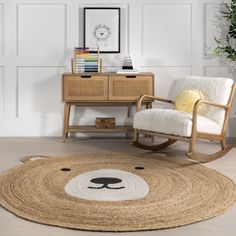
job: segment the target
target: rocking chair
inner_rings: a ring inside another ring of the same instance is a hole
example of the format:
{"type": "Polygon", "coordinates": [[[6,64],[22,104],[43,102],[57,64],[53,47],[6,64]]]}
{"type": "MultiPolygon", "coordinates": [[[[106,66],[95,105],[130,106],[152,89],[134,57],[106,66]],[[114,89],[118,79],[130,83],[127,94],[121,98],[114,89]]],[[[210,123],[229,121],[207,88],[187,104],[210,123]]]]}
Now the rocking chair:
{"type": "Polygon", "coordinates": [[[134,116],[134,120],[133,124],[135,131],[133,145],[145,149],[158,151],[169,146],[178,140],[189,141],[189,151],[185,154],[190,158],[202,162],[209,162],[225,155],[233,147],[230,145],[226,145],[226,132],[231,108],[233,101],[236,85],[232,79],[226,78],[214,78],[194,76],[188,76],[175,80],[173,83],[169,93],[169,99],[146,95],[141,96],[137,104],[137,112],[134,116]],[[188,91],[190,90],[196,90],[204,94],[204,99],[199,99],[193,103],[193,107],[192,112],[187,112],[174,109],[175,103],[175,98],[184,91],[188,91]],[[221,150],[213,154],[201,154],[195,153],[195,144],[197,138],[202,139],[207,139],[213,141],[219,141],[221,145],[221,150]],[[156,100],[160,102],[167,103],[173,107],[170,108],[154,108],[142,110],[142,102],[147,99],[156,100]],[[169,139],[163,143],[155,145],[152,143],[150,146],[139,141],[139,135],[141,134],[152,137],[157,136],[169,139]],[[200,111],[202,106],[206,107],[204,115],[200,111]]]}

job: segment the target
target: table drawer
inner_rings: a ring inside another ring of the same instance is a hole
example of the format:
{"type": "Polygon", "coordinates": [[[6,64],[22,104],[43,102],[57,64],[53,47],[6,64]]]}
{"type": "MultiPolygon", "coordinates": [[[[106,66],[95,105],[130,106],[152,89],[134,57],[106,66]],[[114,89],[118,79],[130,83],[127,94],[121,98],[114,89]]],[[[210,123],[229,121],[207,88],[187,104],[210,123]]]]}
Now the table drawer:
{"type": "Polygon", "coordinates": [[[89,101],[104,100],[108,100],[108,76],[92,75],[93,76],[88,75],[80,76],[73,75],[71,76],[64,76],[63,79],[63,100],[66,101],[89,101]]]}
{"type": "Polygon", "coordinates": [[[140,96],[145,94],[148,95],[153,95],[153,76],[127,75],[121,76],[110,76],[109,79],[109,100],[137,100],[140,96]]]}

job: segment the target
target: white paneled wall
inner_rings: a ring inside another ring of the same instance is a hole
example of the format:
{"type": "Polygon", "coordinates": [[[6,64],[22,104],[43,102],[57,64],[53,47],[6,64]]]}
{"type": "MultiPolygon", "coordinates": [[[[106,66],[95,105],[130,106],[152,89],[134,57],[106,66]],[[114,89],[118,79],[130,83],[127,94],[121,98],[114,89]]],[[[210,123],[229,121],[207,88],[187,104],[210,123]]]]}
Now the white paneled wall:
{"type": "Polygon", "coordinates": [[[66,5],[52,4],[18,4],[17,7],[17,55],[20,56],[49,56],[53,55],[60,56],[64,55],[66,48],[66,5]]]}
{"type": "Polygon", "coordinates": [[[171,85],[174,80],[175,79],[184,75],[190,75],[192,74],[191,69],[191,67],[177,66],[179,67],[175,66],[169,67],[164,66],[160,67],[143,67],[143,71],[152,71],[157,77],[158,75],[158,80],[155,89],[155,94],[162,97],[168,97],[168,93],[170,89],[171,85]]]}
{"type": "Polygon", "coordinates": [[[29,118],[42,117],[46,118],[51,117],[59,119],[61,115],[61,83],[58,83],[58,77],[59,79],[63,70],[57,67],[18,67],[18,83],[17,102],[18,100],[17,109],[17,117],[22,118],[29,118]]]}
{"type": "Polygon", "coordinates": [[[157,3],[153,4],[144,4],[142,7],[142,16],[143,20],[142,25],[142,53],[146,58],[150,55],[173,56],[179,55],[182,56],[187,56],[191,55],[191,4],[160,4],[157,3]]]}
{"type": "MultiPolygon", "coordinates": [[[[236,64],[228,62],[222,57],[217,57],[212,53],[215,47],[214,36],[219,37],[225,34],[225,27],[219,12],[223,5],[221,0],[115,0],[111,1],[97,0],[0,0],[0,136],[60,136],[62,131],[63,107],[61,96],[61,73],[70,71],[70,61],[74,46],[82,46],[83,32],[83,7],[121,7],[121,54],[103,54],[104,71],[116,71],[121,65],[122,59],[127,53],[131,54],[135,66],[142,71],[150,71],[155,73],[155,94],[161,96],[167,96],[171,83],[174,79],[184,75],[228,76],[236,79],[236,64]]],[[[118,123],[124,123],[127,112],[125,107],[92,107],[73,110],[73,115],[71,122],[75,123],[79,121],[83,124],[93,124],[95,116],[116,116],[118,123]]],[[[229,136],[236,137],[236,100],[231,115],[229,136]]]]}
{"type": "Polygon", "coordinates": [[[1,56],[5,53],[3,52],[4,48],[4,43],[3,45],[4,39],[4,27],[3,29],[4,25],[4,5],[2,4],[0,4],[0,56],[1,56]]]}
{"type": "Polygon", "coordinates": [[[4,94],[5,92],[4,83],[5,85],[4,81],[5,83],[4,78],[4,67],[0,67],[0,118],[2,119],[4,116],[4,94]]]}

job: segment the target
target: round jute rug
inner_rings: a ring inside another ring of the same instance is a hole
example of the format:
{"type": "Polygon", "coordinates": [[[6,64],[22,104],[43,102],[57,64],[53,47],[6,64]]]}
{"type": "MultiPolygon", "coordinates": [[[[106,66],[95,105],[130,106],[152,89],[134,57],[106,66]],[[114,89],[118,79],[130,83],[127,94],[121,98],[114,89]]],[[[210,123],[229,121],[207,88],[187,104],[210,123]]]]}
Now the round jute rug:
{"type": "Polygon", "coordinates": [[[34,156],[34,160],[25,159],[25,163],[0,175],[0,204],[8,210],[21,217],[38,223],[76,229],[103,231],[132,231],[162,229],[180,226],[208,219],[224,212],[236,199],[236,186],[230,179],[215,171],[193,162],[180,160],[175,157],[164,157],[157,154],[151,155],[135,155],[107,153],[105,154],[82,154],[71,156],[49,158],[45,157],[39,158],[34,156]]]}

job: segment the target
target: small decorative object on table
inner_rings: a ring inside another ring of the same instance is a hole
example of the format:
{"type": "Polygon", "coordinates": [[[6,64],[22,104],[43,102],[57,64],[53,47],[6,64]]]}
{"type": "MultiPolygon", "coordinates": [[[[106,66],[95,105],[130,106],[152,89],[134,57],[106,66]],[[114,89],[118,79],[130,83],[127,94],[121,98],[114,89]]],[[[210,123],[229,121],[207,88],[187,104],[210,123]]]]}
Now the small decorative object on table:
{"type": "Polygon", "coordinates": [[[105,128],[103,129],[107,128],[110,129],[115,128],[115,118],[111,117],[101,118],[97,117],[99,118],[96,118],[96,128],[105,128]]]}
{"type": "Polygon", "coordinates": [[[130,55],[128,55],[124,57],[122,65],[122,69],[118,70],[117,73],[120,74],[134,73],[136,73],[134,74],[139,73],[139,71],[133,68],[133,65],[132,60],[130,55]]]}
{"type": "Polygon", "coordinates": [[[123,64],[122,69],[124,70],[129,69],[129,70],[133,69],[133,65],[132,60],[130,55],[129,55],[125,56],[125,57],[123,61],[123,64]]]}
{"type": "Polygon", "coordinates": [[[96,72],[96,73],[100,72],[100,68],[99,63],[100,63],[99,56],[99,50],[98,48],[94,49],[95,48],[90,48],[76,47],[74,50],[74,57],[72,60],[72,73],[76,73],[92,72],[96,72]]]}

